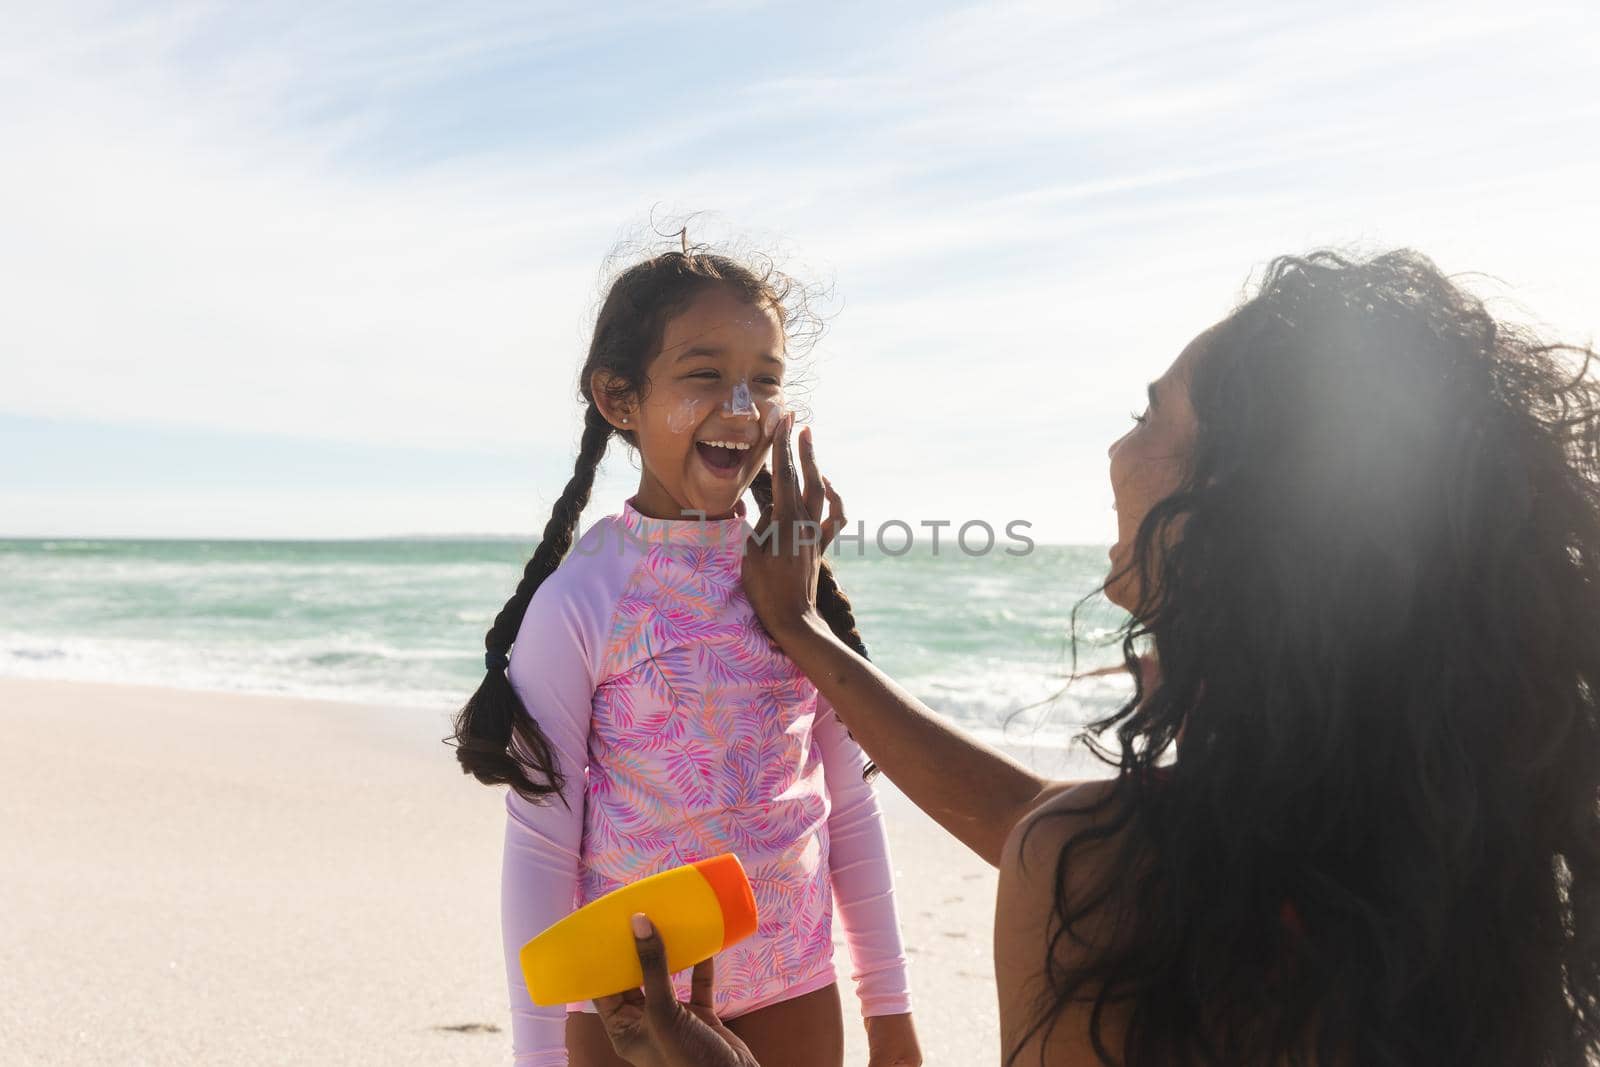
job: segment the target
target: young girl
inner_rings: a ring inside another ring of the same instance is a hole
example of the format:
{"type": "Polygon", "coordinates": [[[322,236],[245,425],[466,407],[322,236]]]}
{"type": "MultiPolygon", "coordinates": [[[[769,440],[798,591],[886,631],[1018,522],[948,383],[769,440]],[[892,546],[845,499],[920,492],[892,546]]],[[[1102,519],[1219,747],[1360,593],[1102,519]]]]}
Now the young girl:
{"type": "MultiPolygon", "coordinates": [[[[747,532],[741,497],[747,488],[769,501],[772,487],[764,461],[781,410],[787,331],[795,326],[788,281],[721,256],[690,249],[649,258],[616,278],[600,311],[579,385],[586,408],[579,458],[520,583],[486,636],[488,674],[455,723],[459,761],[483,783],[509,783],[501,915],[518,1067],[609,1067],[618,1061],[590,1004],[537,1009],[528,997],[516,956],[523,943],[576,907],[651,873],[725,852],[737,853],[750,877],[760,915],[756,934],[717,956],[716,1008],[767,1067],[838,1067],[842,1059],[842,1020],[832,960],[831,909],[839,907],[874,1064],[919,1064],[884,830],[864,756],[813,687],[766,637],[740,588],[740,561],[747,532]],[[638,450],[640,487],[621,513],[598,521],[573,549],[574,530],[612,436],[638,450]]],[[[825,612],[836,634],[861,650],[847,599],[829,579],[825,612]]]]}

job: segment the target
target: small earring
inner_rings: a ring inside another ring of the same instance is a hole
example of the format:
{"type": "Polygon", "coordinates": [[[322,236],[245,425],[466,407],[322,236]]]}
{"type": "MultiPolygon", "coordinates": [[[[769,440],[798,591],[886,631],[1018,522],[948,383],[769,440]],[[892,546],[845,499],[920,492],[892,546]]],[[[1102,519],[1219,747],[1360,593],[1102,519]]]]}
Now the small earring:
{"type": "Polygon", "coordinates": [[[629,422],[629,418],[627,417],[622,417],[621,421],[625,424],[629,422]]]}

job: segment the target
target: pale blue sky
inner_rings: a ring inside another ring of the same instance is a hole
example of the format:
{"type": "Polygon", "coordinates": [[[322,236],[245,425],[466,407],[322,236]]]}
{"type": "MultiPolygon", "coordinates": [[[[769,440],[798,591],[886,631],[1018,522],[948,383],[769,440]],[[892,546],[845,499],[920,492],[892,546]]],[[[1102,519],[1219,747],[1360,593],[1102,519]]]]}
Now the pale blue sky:
{"type": "MultiPolygon", "coordinates": [[[[1227,310],[1249,275],[1274,254],[1324,244],[1421,247],[1448,269],[1492,272],[1498,307],[1584,341],[1594,333],[1600,212],[1600,32],[1583,4],[727,4],[206,5],[14,5],[0,49],[0,123],[8,164],[0,173],[0,535],[302,536],[537,531],[568,472],[579,419],[571,390],[609,251],[657,216],[707,210],[700,233],[737,236],[833,291],[831,325],[809,368],[819,452],[863,519],[1029,519],[1042,540],[1105,542],[1112,534],[1104,454],[1151,379],[1192,335],[1227,310]]],[[[622,453],[611,460],[592,515],[616,506],[636,476],[622,453]]]]}

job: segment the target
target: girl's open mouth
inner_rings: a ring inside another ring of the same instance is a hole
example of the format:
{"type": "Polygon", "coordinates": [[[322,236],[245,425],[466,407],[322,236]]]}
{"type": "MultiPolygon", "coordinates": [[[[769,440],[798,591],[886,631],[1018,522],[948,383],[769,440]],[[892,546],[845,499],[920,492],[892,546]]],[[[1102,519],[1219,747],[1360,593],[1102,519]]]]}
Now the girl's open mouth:
{"type": "Polygon", "coordinates": [[[704,463],[716,473],[729,474],[736,472],[742,465],[749,449],[748,445],[740,447],[735,442],[716,442],[700,441],[695,444],[696,450],[704,463]]]}

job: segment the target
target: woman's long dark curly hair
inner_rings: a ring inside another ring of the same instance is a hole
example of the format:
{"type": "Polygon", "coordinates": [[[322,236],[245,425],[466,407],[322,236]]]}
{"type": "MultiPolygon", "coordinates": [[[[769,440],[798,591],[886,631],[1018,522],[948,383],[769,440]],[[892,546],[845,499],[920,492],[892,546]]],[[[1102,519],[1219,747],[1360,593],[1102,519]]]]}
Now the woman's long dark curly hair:
{"type": "Polygon", "coordinates": [[[1273,261],[1256,291],[1202,343],[1189,389],[1198,429],[1181,485],[1143,519],[1130,559],[1141,597],[1122,639],[1136,694],[1091,731],[1113,731],[1116,745],[1099,750],[1118,770],[1091,826],[1070,836],[1057,861],[1046,997],[1031,1035],[1051,1030],[1069,1001],[1093,1001],[1095,1047],[1106,1065],[1588,1065],[1600,1047],[1600,724],[1600,392],[1588,348],[1551,344],[1499,320],[1423,256],[1403,250],[1357,260],[1326,251],[1273,261]],[[1065,888],[1079,850],[1097,841],[1111,859],[1087,892],[1065,888]],[[1061,950],[1093,917],[1119,932],[1109,945],[1070,958],[1061,950]],[[1130,1022],[1124,1047],[1108,1049],[1098,1019],[1113,1002],[1130,1022]],[[1140,681],[1135,642],[1154,646],[1161,679],[1148,693],[1140,681]]]}
{"type": "MultiPolygon", "coordinates": [[[[579,375],[579,394],[584,407],[583,432],[573,474],[553,508],[539,544],[526,564],[520,582],[485,634],[486,675],[456,716],[452,738],[460,768],[486,784],[506,784],[532,802],[560,795],[566,777],[532,709],[525,708],[506,675],[510,650],[534,595],[570,551],[598,469],[613,435],[636,447],[634,432],[616,430],[606,421],[595,402],[594,382],[597,371],[609,374],[617,399],[642,401],[649,388],[648,365],[658,353],[666,323],[702,292],[721,286],[751,305],[773,310],[790,340],[811,338],[820,327],[807,313],[807,290],[769,263],[747,262],[685,242],[681,249],[653,255],[616,275],[598,312],[589,351],[579,375]]],[[[840,639],[864,657],[866,652],[847,597],[825,564],[818,586],[818,610],[840,639]]],[[[750,488],[762,508],[771,506],[771,473],[763,467],[750,488]]],[[[870,778],[877,769],[869,762],[865,772],[870,778]]]]}

